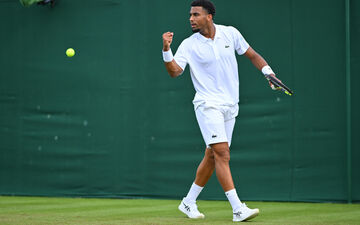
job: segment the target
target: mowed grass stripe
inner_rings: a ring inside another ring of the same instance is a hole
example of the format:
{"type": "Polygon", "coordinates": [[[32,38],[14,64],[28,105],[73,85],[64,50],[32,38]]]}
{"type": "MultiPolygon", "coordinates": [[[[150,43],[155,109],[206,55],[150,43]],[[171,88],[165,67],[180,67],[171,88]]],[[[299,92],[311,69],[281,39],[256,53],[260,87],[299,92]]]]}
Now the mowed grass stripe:
{"type": "MultiPolygon", "coordinates": [[[[227,201],[198,201],[199,208],[207,217],[203,220],[194,220],[188,219],[176,209],[181,200],[156,200],[134,199],[97,199],[75,198],[57,198],[35,197],[0,197],[0,224],[4,225],[21,224],[95,224],[129,224],[133,225],[140,224],[210,224],[233,224],[231,207],[227,201]]],[[[360,204],[354,204],[295,203],[280,202],[247,202],[249,207],[256,207],[260,209],[260,215],[251,222],[252,225],[262,224],[266,225],[297,224],[302,225],[306,224],[311,225],[329,225],[333,224],[356,225],[360,224],[360,204]]]]}

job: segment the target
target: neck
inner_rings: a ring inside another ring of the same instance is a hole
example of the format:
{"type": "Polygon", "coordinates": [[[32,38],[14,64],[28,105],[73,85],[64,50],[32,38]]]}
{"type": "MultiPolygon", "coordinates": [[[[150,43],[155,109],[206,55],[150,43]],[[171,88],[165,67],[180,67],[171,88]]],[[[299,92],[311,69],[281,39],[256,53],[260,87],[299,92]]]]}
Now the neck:
{"type": "Polygon", "coordinates": [[[205,27],[205,29],[200,31],[200,35],[201,33],[204,37],[214,39],[215,34],[216,30],[215,26],[212,22],[209,26],[205,27]]]}

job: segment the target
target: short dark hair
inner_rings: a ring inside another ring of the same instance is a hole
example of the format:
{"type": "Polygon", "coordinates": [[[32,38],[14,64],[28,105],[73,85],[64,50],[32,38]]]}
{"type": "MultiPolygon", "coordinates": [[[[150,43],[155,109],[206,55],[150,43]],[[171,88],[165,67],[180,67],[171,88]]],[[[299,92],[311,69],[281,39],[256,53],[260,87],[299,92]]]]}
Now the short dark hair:
{"type": "Polygon", "coordinates": [[[213,3],[211,1],[207,0],[194,0],[191,4],[192,7],[196,6],[200,6],[202,7],[210,14],[214,17],[215,15],[215,7],[213,3]]]}

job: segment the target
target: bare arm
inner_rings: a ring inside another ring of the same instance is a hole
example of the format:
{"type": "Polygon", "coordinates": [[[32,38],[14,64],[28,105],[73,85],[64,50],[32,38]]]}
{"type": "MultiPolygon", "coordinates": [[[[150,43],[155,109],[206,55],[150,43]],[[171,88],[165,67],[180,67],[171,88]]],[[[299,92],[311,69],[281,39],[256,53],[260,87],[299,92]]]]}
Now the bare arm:
{"type": "MultiPolygon", "coordinates": [[[[164,62],[166,69],[170,76],[174,78],[182,74],[183,70],[176,62],[174,59],[170,62],[164,62]]],[[[171,32],[167,32],[163,34],[163,52],[168,51],[170,50],[170,46],[172,42],[173,38],[173,33],[171,32]]]]}
{"type": "MultiPolygon", "coordinates": [[[[255,50],[250,47],[249,47],[247,51],[245,52],[245,56],[252,62],[255,67],[261,71],[261,70],[264,66],[268,65],[266,61],[262,58],[262,56],[258,54],[255,50]]],[[[273,75],[275,75],[274,73],[273,75]]]]}
{"type": "MultiPolygon", "coordinates": [[[[264,58],[255,51],[255,50],[250,47],[249,47],[247,51],[245,52],[245,56],[252,62],[255,67],[261,71],[263,67],[268,65],[264,58]]],[[[277,78],[274,73],[270,74],[270,75],[274,77],[281,82],[282,81],[277,78]]],[[[270,87],[274,90],[277,89],[269,82],[270,87]]]]}

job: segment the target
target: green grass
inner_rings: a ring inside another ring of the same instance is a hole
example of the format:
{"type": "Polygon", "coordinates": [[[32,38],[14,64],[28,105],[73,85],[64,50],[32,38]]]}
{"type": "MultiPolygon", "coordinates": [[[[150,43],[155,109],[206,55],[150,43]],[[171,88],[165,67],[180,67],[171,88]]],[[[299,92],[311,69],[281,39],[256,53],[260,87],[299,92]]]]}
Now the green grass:
{"type": "MultiPolygon", "coordinates": [[[[27,197],[0,197],[0,224],[3,225],[13,224],[20,225],[24,224],[29,225],[38,224],[42,225],[51,224],[67,225],[74,224],[78,225],[85,224],[89,225],[106,224],[136,225],[137,224],[166,224],[170,225],[183,224],[209,224],[213,225],[220,224],[234,224],[232,221],[232,211],[227,201],[198,201],[198,206],[201,212],[205,214],[207,218],[200,220],[194,220],[188,219],[176,209],[180,201],[172,200],[104,199],[27,197]]],[[[245,224],[258,225],[331,225],[333,224],[356,225],[360,224],[360,204],[335,204],[313,203],[294,203],[272,202],[247,202],[248,206],[252,207],[256,207],[260,209],[260,215],[245,224]]]]}

